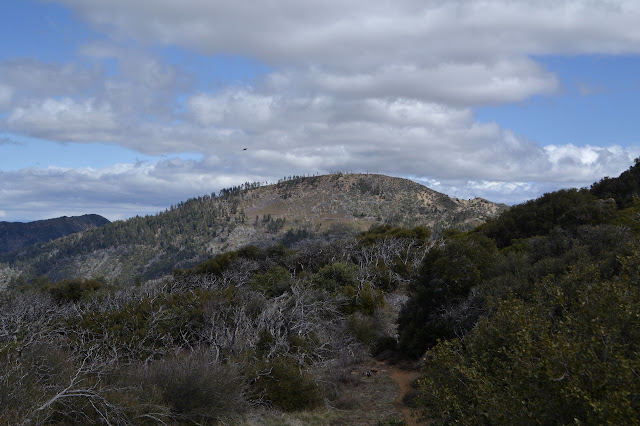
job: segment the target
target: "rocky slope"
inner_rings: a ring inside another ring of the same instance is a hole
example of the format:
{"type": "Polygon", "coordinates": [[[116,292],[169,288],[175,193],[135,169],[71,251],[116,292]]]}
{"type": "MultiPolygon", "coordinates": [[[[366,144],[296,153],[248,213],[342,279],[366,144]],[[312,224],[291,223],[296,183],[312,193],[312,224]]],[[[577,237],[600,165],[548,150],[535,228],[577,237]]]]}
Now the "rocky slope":
{"type": "Polygon", "coordinates": [[[154,278],[171,272],[176,267],[188,267],[220,252],[235,249],[247,244],[266,245],[282,242],[289,244],[304,238],[323,238],[365,230],[375,224],[389,224],[408,227],[427,226],[435,232],[448,228],[469,229],[502,212],[507,207],[481,199],[466,200],[454,199],[409,180],[373,174],[333,174],[321,176],[288,178],[273,185],[248,184],[189,200],[156,215],[114,222],[97,229],[65,237],[47,244],[41,244],[0,257],[0,286],[19,274],[29,277],[44,274],[55,280],[72,277],[102,277],[127,281],[140,277],[144,279],[154,278]]]}

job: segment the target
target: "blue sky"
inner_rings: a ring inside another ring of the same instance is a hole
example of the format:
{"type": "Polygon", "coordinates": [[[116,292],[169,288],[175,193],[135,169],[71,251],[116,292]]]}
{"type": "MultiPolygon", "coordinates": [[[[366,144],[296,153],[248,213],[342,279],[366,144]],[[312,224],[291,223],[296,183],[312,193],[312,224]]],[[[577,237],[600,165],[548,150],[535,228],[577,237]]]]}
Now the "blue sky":
{"type": "Polygon", "coordinates": [[[21,221],[97,212],[112,220],[156,213],[179,201],[248,181],[275,181],[282,176],[340,171],[371,172],[411,178],[434,189],[461,198],[483,197],[495,202],[518,203],[558,188],[587,186],[605,176],[615,176],[629,167],[640,154],[640,121],[635,117],[640,106],[640,3],[629,1],[561,1],[545,4],[502,0],[433,2],[405,0],[389,3],[278,0],[270,3],[156,0],[5,0],[0,18],[0,199],[0,220],[21,221]]]}

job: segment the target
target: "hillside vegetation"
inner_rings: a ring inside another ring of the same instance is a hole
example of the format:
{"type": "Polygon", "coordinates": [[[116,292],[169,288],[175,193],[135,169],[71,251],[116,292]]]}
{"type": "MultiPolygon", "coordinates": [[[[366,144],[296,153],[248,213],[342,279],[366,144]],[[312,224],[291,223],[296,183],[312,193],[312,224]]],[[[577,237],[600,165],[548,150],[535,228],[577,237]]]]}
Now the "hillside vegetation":
{"type": "Polygon", "coordinates": [[[94,230],[69,236],[47,244],[38,244],[0,257],[0,288],[19,275],[27,278],[44,275],[53,280],[69,278],[102,278],[132,283],[137,279],[147,280],[171,274],[174,268],[190,267],[216,254],[253,244],[263,247],[281,242],[289,246],[299,240],[314,237],[321,239],[350,235],[368,229],[371,225],[387,224],[406,227],[427,226],[436,231],[449,228],[469,229],[496,215],[506,207],[480,199],[468,200],[453,199],[409,180],[369,174],[335,174],[323,176],[305,177],[293,176],[274,185],[246,184],[186,201],[156,215],[114,222],[94,230]]]}
{"type": "Polygon", "coordinates": [[[557,191],[515,207],[469,233],[450,233],[425,256],[417,280],[410,282],[408,301],[400,315],[400,347],[415,356],[424,356],[419,404],[422,416],[433,418],[433,424],[635,424],[640,423],[640,287],[640,198],[640,161],[618,179],[606,178],[587,189],[557,191]]]}
{"type": "Polygon", "coordinates": [[[0,293],[0,418],[7,424],[31,423],[188,424],[239,424],[264,408],[286,412],[327,408],[325,404],[343,409],[354,408],[353,398],[343,390],[360,378],[351,375],[352,367],[370,354],[395,348],[395,313],[399,288],[406,286],[431,243],[429,229],[422,227],[407,229],[381,225],[355,237],[336,242],[308,242],[291,251],[280,244],[262,249],[250,245],[236,251],[222,253],[192,268],[177,270],[171,277],[130,286],[118,286],[103,280],[70,279],[52,283],[44,277],[19,283],[10,291],[0,293]]]}
{"type": "Polygon", "coordinates": [[[640,202],[636,188],[640,182],[639,161],[621,179],[607,178],[588,189],[558,191],[514,207],[474,229],[433,232],[427,227],[375,223],[366,230],[329,239],[302,238],[287,246],[281,243],[244,246],[214,254],[198,263],[177,265],[172,275],[130,284],[104,278],[51,279],[45,276],[15,279],[0,295],[0,417],[4,423],[131,424],[406,424],[399,412],[375,418],[375,404],[367,406],[353,394],[359,386],[381,400],[384,380],[365,382],[352,372],[372,355],[381,360],[408,359],[420,365],[421,376],[413,405],[419,418],[435,424],[634,424],[640,423],[640,202]]]}
{"type": "Polygon", "coordinates": [[[0,222],[0,254],[14,250],[20,249],[33,244],[51,241],[69,234],[80,232],[99,227],[109,223],[109,220],[101,216],[93,214],[74,217],[63,217],[52,219],[35,221],[26,223],[16,222],[0,222]]]}

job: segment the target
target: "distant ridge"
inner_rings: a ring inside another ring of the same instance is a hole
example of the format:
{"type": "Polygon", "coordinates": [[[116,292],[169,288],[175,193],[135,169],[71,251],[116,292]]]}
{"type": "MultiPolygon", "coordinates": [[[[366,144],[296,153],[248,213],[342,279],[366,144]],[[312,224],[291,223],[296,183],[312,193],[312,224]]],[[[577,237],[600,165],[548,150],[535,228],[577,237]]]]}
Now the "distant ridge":
{"type": "Polygon", "coordinates": [[[69,217],[65,216],[51,219],[34,221],[25,223],[19,222],[0,222],[0,253],[4,253],[23,248],[30,245],[50,241],[70,234],[95,228],[111,222],[103,217],[96,214],[88,214],[81,216],[69,217]]]}
{"type": "Polygon", "coordinates": [[[381,222],[408,227],[417,226],[427,226],[438,229],[453,227],[470,229],[505,210],[507,206],[490,202],[480,198],[469,200],[452,198],[408,179],[393,177],[377,174],[355,174],[337,173],[337,174],[308,177],[297,177],[274,184],[238,192],[241,200],[238,206],[243,208],[247,219],[268,214],[275,218],[285,219],[290,226],[320,225],[325,227],[337,223],[347,224],[362,230],[381,222]]]}
{"type": "Polygon", "coordinates": [[[471,200],[454,199],[410,180],[373,174],[348,174],[339,173],[312,177],[294,176],[270,185],[248,183],[184,201],[156,215],[114,222],[93,230],[73,235],[48,243],[17,250],[0,257],[0,286],[19,274],[30,277],[44,274],[54,280],[76,277],[102,277],[132,282],[135,278],[151,279],[170,273],[176,268],[190,267],[217,254],[251,244],[261,246],[283,243],[289,245],[305,239],[328,239],[352,234],[368,229],[373,225],[387,224],[406,227],[427,226],[435,232],[450,228],[468,230],[501,213],[508,207],[478,198],[471,200]]]}

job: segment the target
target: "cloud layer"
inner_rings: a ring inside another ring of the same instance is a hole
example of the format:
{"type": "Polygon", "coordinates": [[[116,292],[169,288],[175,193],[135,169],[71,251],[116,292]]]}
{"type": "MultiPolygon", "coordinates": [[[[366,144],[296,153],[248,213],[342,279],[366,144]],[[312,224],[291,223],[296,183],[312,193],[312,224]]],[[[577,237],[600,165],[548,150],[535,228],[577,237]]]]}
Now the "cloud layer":
{"type": "Polygon", "coordinates": [[[484,196],[495,201],[518,202],[564,186],[585,186],[605,175],[613,176],[630,166],[640,150],[613,145],[549,144],[531,141],[493,122],[477,122],[474,107],[521,102],[538,95],[553,96],[563,91],[559,78],[534,58],[545,55],[614,54],[640,54],[640,4],[633,1],[558,1],[538,2],[488,1],[302,2],[290,0],[244,3],[240,2],[148,0],[58,0],[107,36],[106,41],[86,43],[70,63],[43,63],[36,58],[0,59],[0,131],[56,142],[116,144],[150,155],[202,154],[202,161],[163,160],[154,164],[120,165],[104,169],[31,169],[3,174],[0,195],[6,217],[28,216],[30,210],[54,210],[54,204],[35,205],[26,200],[51,200],[53,195],[70,209],[88,205],[83,196],[98,210],[111,205],[111,218],[156,211],[183,198],[249,180],[274,180],[284,175],[339,171],[369,171],[413,178],[458,197],[484,196]],[[168,61],[157,48],[169,45],[211,56],[223,54],[254,58],[272,70],[255,81],[221,87],[196,85],[199,72],[168,61]],[[4,205],[17,205],[13,215],[4,205]]]}

